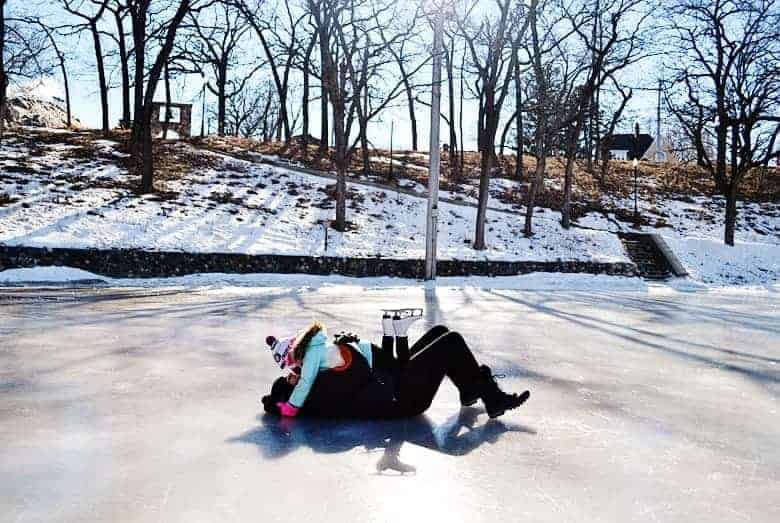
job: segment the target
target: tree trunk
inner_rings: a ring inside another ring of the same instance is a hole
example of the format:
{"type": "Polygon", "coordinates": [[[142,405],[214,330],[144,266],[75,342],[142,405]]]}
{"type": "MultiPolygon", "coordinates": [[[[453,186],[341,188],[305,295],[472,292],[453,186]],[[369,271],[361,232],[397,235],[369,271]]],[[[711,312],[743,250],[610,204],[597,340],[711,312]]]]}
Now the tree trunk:
{"type": "Polygon", "coordinates": [[[153,183],[154,174],[153,159],[153,143],[151,119],[151,111],[145,111],[143,120],[141,124],[142,144],[143,155],[141,160],[142,168],[141,193],[146,194],[150,193],[154,191],[153,183]]]}
{"type": "MultiPolygon", "coordinates": [[[[140,136],[141,142],[136,152],[142,153],[133,157],[137,165],[141,164],[141,189],[144,194],[153,191],[154,162],[151,117],[154,95],[164,67],[168,62],[174,43],[176,34],[180,25],[190,8],[190,0],[181,0],[177,10],[169,25],[161,48],[148,75],[148,82],[146,90],[141,92],[142,105],[140,111],[143,117],[139,126],[134,121],[134,133],[140,136]]],[[[136,62],[136,76],[143,78],[144,72],[136,62]]],[[[145,21],[143,19],[140,36],[145,34],[145,21]]],[[[136,46],[135,53],[143,52],[143,46],[136,46]]],[[[142,37],[141,44],[145,41],[142,37]]],[[[134,32],[134,40],[137,33],[134,32]]]]}
{"type": "Polygon", "coordinates": [[[122,115],[122,120],[121,127],[125,129],[130,127],[131,110],[130,107],[130,81],[128,53],[127,53],[123,23],[120,10],[118,8],[114,13],[115,17],[115,21],[117,28],[117,36],[121,70],[122,115]]]}
{"type": "Polygon", "coordinates": [[[345,110],[343,104],[339,103],[334,103],[335,145],[336,150],[335,157],[335,161],[337,170],[336,203],[336,221],[334,225],[335,229],[342,232],[346,230],[346,181],[347,167],[346,148],[347,148],[345,132],[345,110]]]}
{"type": "Polygon", "coordinates": [[[479,195],[474,246],[474,250],[482,250],[486,249],[485,232],[486,215],[489,197],[489,183],[493,169],[496,164],[495,142],[499,121],[499,115],[494,110],[495,105],[492,96],[488,93],[485,103],[484,126],[480,134],[481,152],[481,165],[479,195]]]}
{"type": "Polygon", "coordinates": [[[724,238],[725,244],[731,246],[735,246],[735,235],[737,215],[737,196],[738,198],[737,184],[733,183],[731,188],[726,193],[725,233],[724,238]]]}
{"type": "Polygon", "coordinates": [[[460,157],[458,173],[459,180],[463,178],[464,171],[465,157],[464,132],[464,89],[465,91],[464,82],[464,76],[463,72],[465,68],[466,53],[465,48],[462,57],[460,80],[459,105],[459,114],[460,148],[460,157]]]}
{"type": "Polygon", "coordinates": [[[217,84],[218,96],[218,109],[217,114],[218,136],[223,137],[225,134],[226,106],[227,94],[226,96],[227,73],[227,63],[222,63],[219,67],[219,75],[217,79],[218,85],[217,84]]]}
{"type": "Polygon", "coordinates": [[[100,93],[102,117],[102,133],[107,136],[109,132],[108,88],[106,83],[106,79],[102,49],[100,38],[100,34],[96,22],[90,22],[90,28],[92,33],[98,73],[98,77],[100,93]]]}
{"type": "Polygon", "coordinates": [[[400,63],[399,64],[403,78],[404,87],[406,92],[410,123],[411,124],[412,144],[412,150],[416,152],[418,149],[418,132],[417,121],[415,111],[415,103],[413,89],[403,68],[400,63]]]}
{"type": "Polygon", "coordinates": [[[454,65],[454,38],[451,47],[448,53],[445,53],[447,60],[448,95],[449,115],[449,172],[451,177],[458,172],[458,141],[455,126],[456,122],[455,107],[454,65]]]}
{"type": "Polygon", "coordinates": [[[475,240],[473,246],[474,250],[485,250],[486,246],[485,237],[485,227],[489,190],[490,171],[492,170],[493,155],[487,150],[483,150],[481,154],[481,168],[478,207],[476,222],[475,240]]]}
{"type": "Polygon", "coordinates": [[[573,127],[569,132],[567,137],[566,158],[566,165],[563,196],[562,215],[562,225],[564,229],[569,229],[571,225],[571,196],[573,181],[573,170],[576,158],[577,146],[584,122],[585,113],[582,113],[578,118],[573,127]]]}
{"type": "Polygon", "coordinates": [[[145,47],[146,41],[145,13],[144,16],[132,17],[133,32],[134,78],[134,93],[133,116],[131,142],[131,150],[134,157],[141,158],[143,154],[143,131],[144,109],[144,84],[146,51],[145,47]]]}
{"type": "Polygon", "coordinates": [[[302,111],[302,135],[303,133],[302,141],[304,158],[308,158],[308,150],[309,142],[308,138],[310,133],[310,110],[309,106],[310,96],[310,75],[309,64],[316,40],[316,35],[312,37],[306,52],[303,68],[302,111]]]}
{"type": "Polygon", "coordinates": [[[5,68],[5,38],[6,34],[5,17],[5,13],[4,12],[6,0],[2,0],[0,4],[0,139],[4,137],[7,97],[8,79],[5,68]]]}
{"type": "Polygon", "coordinates": [[[517,114],[516,127],[516,150],[515,177],[518,181],[522,181],[524,174],[524,157],[523,159],[524,145],[523,114],[522,105],[522,90],[521,81],[519,59],[515,65],[515,102],[517,114]]]}
{"type": "Polygon", "coordinates": [[[410,119],[412,138],[412,148],[416,153],[419,149],[418,140],[418,126],[415,111],[415,107],[413,93],[411,87],[407,87],[408,105],[410,119]]]}
{"type": "Polygon", "coordinates": [[[368,145],[367,130],[369,115],[369,93],[367,81],[368,75],[368,49],[365,49],[363,59],[363,64],[361,72],[361,82],[363,83],[362,94],[362,100],[358,100],[358,118],[363,168],[364,175],[368,176],[370,172],[369,150],[368,145]],[[360,108],[362,102],[362,111],[360,108]]]}
{"type": "Polygon", "coordinates": [[[163,132],[162,137],[165,141],[168,137],[168,133],[170,122],[171,102],[172,104],[170,84],[169,64],[166,62],[164,70],[164,84],[166,105],[165,110],[165,117],[163,127],[163,132]]]}
{"type": "Polygon", "coordinates": [[[540,158],[537,154],[537,163],[533,180],[527,195],[526,204],[526,212],[524,230],[524,236],[529,237],[533,236],[532,219],[533,219],[535,200],[537,195],[543,183],[546,166],[546,156],[542,155],[540,158]]]}
{"type": "Polygon", "coordinates": [[[304,157],[308,157],[308,150],[309,142],[308,137],[310,132],[309,127],[309,121],[310,115],[309,110],[310,90],[308,69],[304,69],[303,78],[302,101],[302,142],[304,157]]]}
{"type": "Polygon", "coordinates": [[[514,113],[506,123],[502,132],[501,138],[499,146],[499,156],[503,158],[505,155],[505,151],[506,143],[509,131],[512,125],[516,118],[516,113],[514,113]]]}
{"type": "Polygon", "coordinates": [[[318,32],[318,36],[320,52],[321,76],[321,94],[320,98],[321,104],[321,110],[320,119],[321,123],[320,138],[320,155],[327,155],[330,142],[329,137],[330,132],[329,111],[329,94],[327,82],[330,73],[326,69],[326,64],[328,60],[329,46],[329,41],[327,29],[321,26],[318,32]]]}
{"type": "Polygon", "coordinates": [[[65,94],[66,112],[66,122],[69,130],[72,126],[72,112],[69,79],[67,72],[64,56],[60,57],[61,70],[63,77],[63,82],[65,94]]]}

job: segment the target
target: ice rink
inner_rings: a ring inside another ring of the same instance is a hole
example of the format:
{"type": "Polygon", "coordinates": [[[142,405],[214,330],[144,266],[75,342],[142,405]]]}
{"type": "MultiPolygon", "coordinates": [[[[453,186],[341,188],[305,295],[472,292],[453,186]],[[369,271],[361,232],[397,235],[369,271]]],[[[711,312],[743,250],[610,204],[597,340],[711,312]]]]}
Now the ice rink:
{"type": "Polygon", "coordinates": [[[0,289],[0,522],[186,522],[247,521],[276,522],[496,522],[549,521],[780,522],[780,366],[780,300],[775,293],[653,292],[530,292],[503,290],[397,288],[375,289],[354,286],[310,289],[0,289]],[[481,408],[460,409],[456,389],[446,382],[426,417],[396,422],[322,422],[300,419],[285,422],[263,416],[259,399],[279,372],[261,341],[269,334],[286,335],[318,318],[334,331],[346,328],[378,341],[380,308],[425,307],[425,318],[412,329],[412,338],[438,322],[462,332],[480,359],[505,376],[500,385],[511,391],[532,390],[528,404],[491,422],[481,408]]]}

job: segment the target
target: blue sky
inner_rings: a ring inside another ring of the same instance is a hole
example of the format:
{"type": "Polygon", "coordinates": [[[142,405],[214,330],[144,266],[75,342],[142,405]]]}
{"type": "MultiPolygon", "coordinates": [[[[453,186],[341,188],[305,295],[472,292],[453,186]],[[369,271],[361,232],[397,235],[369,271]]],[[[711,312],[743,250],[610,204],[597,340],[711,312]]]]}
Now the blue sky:
{"type": "MultiPolygon", "coordinates": [[[[101,118],[100,108],[91,38],[85,34],[80,38],[70,38],[67,42],[70,54],[71,84],[71,93],[74,115],[87,127],[99,127],[101,118]]],[[[369,127],[369,138],[376,147],[389,148],[391,121],[395,130],[393,141],[397,149],[411,148],[411,130],[405,98],[403,94],[386,110],[369,127]]],[[[653,134],[655,129],[656,94],[652,92],[636,92],[627,109],[627,116],[623,131],[630,132],[634,120],[638,119],[644,130],[653,134]]],[[[201,109],[200,95],[202,83],[200,76],[191,75],[175,80],[173,89],[175,101],[195,103],[192,134],[200,133],[201,109]]],[[[625,83],[633,85],[646,85],[652,83],[657,74],[656,62],[647,61],[639,64],[624,74],[625,83]]],[[[475,101],[466,100],[464,128],[466,148],[472,150],[476,149],[476,129],[477,107],[475,101]]],[[[430,118],[430,109],[418,103],[417,112],[420,149],[427,149],[430,118]]],[[[112,88],[109,97],[110,123],[116,125],[121,115],[121,95],[118,88],[112,88]]],[[[62,96],[61,78],[55,76],[44,80],[37,90],[49,96],[62,96]]],[[[319,100],[311,103],[311,133],[319,136],[319,100]]],[[[259,60],[259,45],[255,45],[253,37],[251,46],[243,50],[250,60],[253,55],[259,60]]],[[[41,14],[52,9],[52,4],[44,2],[35,4],[30,9],[41,14]]],[[[118,83],[118,67],[112,62],[108,72],[110,81],[114,84],[118,83]]],[[[424,68],[420,73],[419,82],[431,81],[431,68],[424,68]]],[[[269,70],[262,70],[255,75],[258,82],[270,79],[269,70]]],[[[507,118],[514,110],[513,99],[506,101],[505,112],[507,118]]],[[[442,121],[442,142],[448,141],[446,123],[442,121]]],[[[442,108],[447,110],[446,88],[444,88],[442,108]]],[[[104,37],[104,45],[110,51],[114,44],[104,37]]],[[[297,90],[290,95],[291,100],[300,100],[300,95],[297,90]]],[[[207,92],[207,103],[215,104],[214,96],[207,92]]],[[[158,99],[162,99],[163,94],[161,85],[158,91],[158,99]]],[[[420,98],[429,99],[429,93],[422,92],[420,98]]],[[[421,32],[420,38],[424,43],[426,35],[421,32]]],[[[292,83],[301,83],[297,77],[292,83]]],[[[300,108],[294,106],[293,113],[300,108]]],[[[241,69],[234,74],[242,74],[241,69]]]]}

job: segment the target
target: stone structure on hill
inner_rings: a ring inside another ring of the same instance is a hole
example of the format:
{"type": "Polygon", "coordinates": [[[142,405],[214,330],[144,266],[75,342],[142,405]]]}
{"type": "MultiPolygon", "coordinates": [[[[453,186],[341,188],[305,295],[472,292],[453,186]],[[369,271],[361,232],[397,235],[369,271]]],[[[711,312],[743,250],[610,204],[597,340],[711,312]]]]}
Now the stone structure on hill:
{"type": "Polygon", "coordinates": [[[152,132],[153,136],[173,139],[180,138],[187,138],[191,136],[192,104],[155,102],[152,109],[152,132]],[[166,109],[169,116],[166,124],[166,109]],[[167,125],[167,133],[164,132],[167,125]]]}

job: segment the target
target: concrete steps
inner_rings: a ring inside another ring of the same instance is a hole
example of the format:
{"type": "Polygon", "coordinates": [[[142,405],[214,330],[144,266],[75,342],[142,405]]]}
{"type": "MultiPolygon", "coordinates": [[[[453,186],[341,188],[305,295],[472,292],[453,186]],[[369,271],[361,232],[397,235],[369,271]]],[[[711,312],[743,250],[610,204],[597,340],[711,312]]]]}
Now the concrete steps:
{"type": "Polygon", "coordinates": [[[636,233],[630,232],[621,232],[619,236],[626,250],[628,256],[637,266],[641,277],[648,280],[659,281],[667,280],[675,274],[672,265],[651,234],[636,233]]]}

